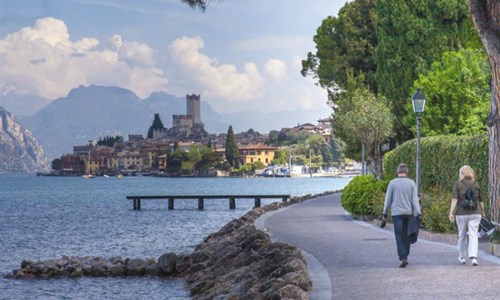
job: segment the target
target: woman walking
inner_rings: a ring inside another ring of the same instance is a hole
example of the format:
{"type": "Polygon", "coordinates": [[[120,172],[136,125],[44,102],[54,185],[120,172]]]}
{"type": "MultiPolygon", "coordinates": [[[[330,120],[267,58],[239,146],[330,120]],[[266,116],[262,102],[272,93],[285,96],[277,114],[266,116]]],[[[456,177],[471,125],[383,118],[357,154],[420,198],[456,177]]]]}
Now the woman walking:
{"type": "Polygon", "coordinates": [[[474,170],[469,165],[463,165],[459,171],[459,180],[454,184],[450,209],[449,220],[452,222],[456,221],[458,229],[458,249],[459,255],[458,259],[461,264],[466,264],[466,256],[470,259],[471,265],[478,266],[477,256],[478,250],[478,232],[481,216],[484,216],[484,208],[481,191],[479,186],[475,180],[474,170]]]}

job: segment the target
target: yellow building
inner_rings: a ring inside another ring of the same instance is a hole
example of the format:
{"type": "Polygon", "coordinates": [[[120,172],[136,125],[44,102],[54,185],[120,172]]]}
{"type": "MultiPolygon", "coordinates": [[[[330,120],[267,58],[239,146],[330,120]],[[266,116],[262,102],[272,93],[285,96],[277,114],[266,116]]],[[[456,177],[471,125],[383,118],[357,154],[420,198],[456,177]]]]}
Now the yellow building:
{"type": "Polygon", "coordinates": [[[273,160],[275,151],[279,148],[275,147],[264,145],[248,145],[239,147],[240,157],[240,164],[250,164],[259,161],[265,164],[265,165],[269,164],[273,160]]]}

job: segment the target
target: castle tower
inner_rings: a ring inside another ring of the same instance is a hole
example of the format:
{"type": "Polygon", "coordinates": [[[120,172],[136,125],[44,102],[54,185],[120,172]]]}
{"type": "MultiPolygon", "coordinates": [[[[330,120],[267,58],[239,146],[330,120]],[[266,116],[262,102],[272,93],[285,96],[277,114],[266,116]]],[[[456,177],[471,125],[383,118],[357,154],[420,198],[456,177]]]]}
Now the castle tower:
{"type": "Polygon", "coordinates": [[[191,116],[192,118],[193,124],[202,124],[200,112],[200,95],[197,95],[194,94],[190,95],[186,95],[186,115],[191,116]]]}

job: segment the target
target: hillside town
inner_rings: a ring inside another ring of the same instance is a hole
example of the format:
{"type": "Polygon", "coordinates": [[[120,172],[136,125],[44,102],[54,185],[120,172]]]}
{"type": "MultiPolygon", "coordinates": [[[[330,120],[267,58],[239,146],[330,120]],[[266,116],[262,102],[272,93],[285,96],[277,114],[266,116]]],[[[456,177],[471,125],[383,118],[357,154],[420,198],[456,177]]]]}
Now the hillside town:
{"type": "MultiPolygon", "coordinates": [[[[186,95],[186,115],[173,115],[173,123],[171,128],[165,128],[162,123],[159,114],[155,114],[153,122],[146,137],[141,134],[129,134],[126,142],[121,136],[104,138],[97,141],[91,140],[87,145],[77,145],[73,147],[73,153],[63,155],[52,162],[52,170],[51,175],[92,177],[97,176],[123,176],[144,175],[167,176],[177,175],[214,176],[226,175],[237,166],[253,166],[252,169],[268,167],[275,159],[275,154],[281,147],[268,145],[269,134],[261,134],[251,129],[246,132],[234,134],[234,138],[238,150],[236,162],[229,162],[226,156],[226,144],[228,140],[228,133],[216,134],[210,134],[205,131],[201,118],[200,103],[200,95],[186,95]],[[179,165],[179,161],[175,161],[176,151],[184,156],[196,153],[200,156],[197,162],[203,159],[203,153],[213,164],[204,167],[186,166],[179,165]]],[[[316,125],[308,123],[289,128],[282,128],[277,135],[285,135],[295,133],[309,133],[321,136],[326,144],[331,142],[331,127],[329,119],[320,119],[316,125]]],[[[289,175],[290,171],[277,168],[273,168],[273,175],[289,175]]],[[[299,173],[312,172],[307,168],[302,168],[299,173]]],[[[289,156],[280,161],[287,162],[292,158],[289,156]]]]}

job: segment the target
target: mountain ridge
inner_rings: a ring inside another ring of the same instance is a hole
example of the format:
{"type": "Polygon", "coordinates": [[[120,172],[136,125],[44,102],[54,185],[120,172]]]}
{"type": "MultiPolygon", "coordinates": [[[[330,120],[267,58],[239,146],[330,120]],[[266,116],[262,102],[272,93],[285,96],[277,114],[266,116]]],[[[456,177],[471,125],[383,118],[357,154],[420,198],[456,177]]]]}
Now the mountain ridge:
{"type": "MultiPolygon", "coordinates": [[[[141,134],[145,136],[155,113],[159,113],[163,123],[168,128],[172,127],[172,114],[186,114],[186,107],[185,98],[171,95],[164,92],[153,92],[146,98],[142,100],[130,90],[114,86],[82,85],[71,90],[66,97],[58,98],[38,111],[35,115],[19,117],[19,122],[25,127],[31,130],[43,147],[47,156],[55,158],[67,153],[72,153],[72,146],[87,144],[89,140],[94,140],[107,136],[123,135],[126,139],[129,134],[141,134]]],[[[230,124],[236,132],[240,132],[253,129],[262,133],[266,133],[273,129],[279,130],[283,127],[292,126],[296,124],[283,124],[283,116],[290,116],[291,112],[284,112],[262,113],[256,110],[233,113],[219,113],[213,110],[209,103],[201,100],[201,118],[208,133],[226,133],[230,124]]],[[[304,118],[304,112],[295,113],[298,118],[304,118]]]]}

